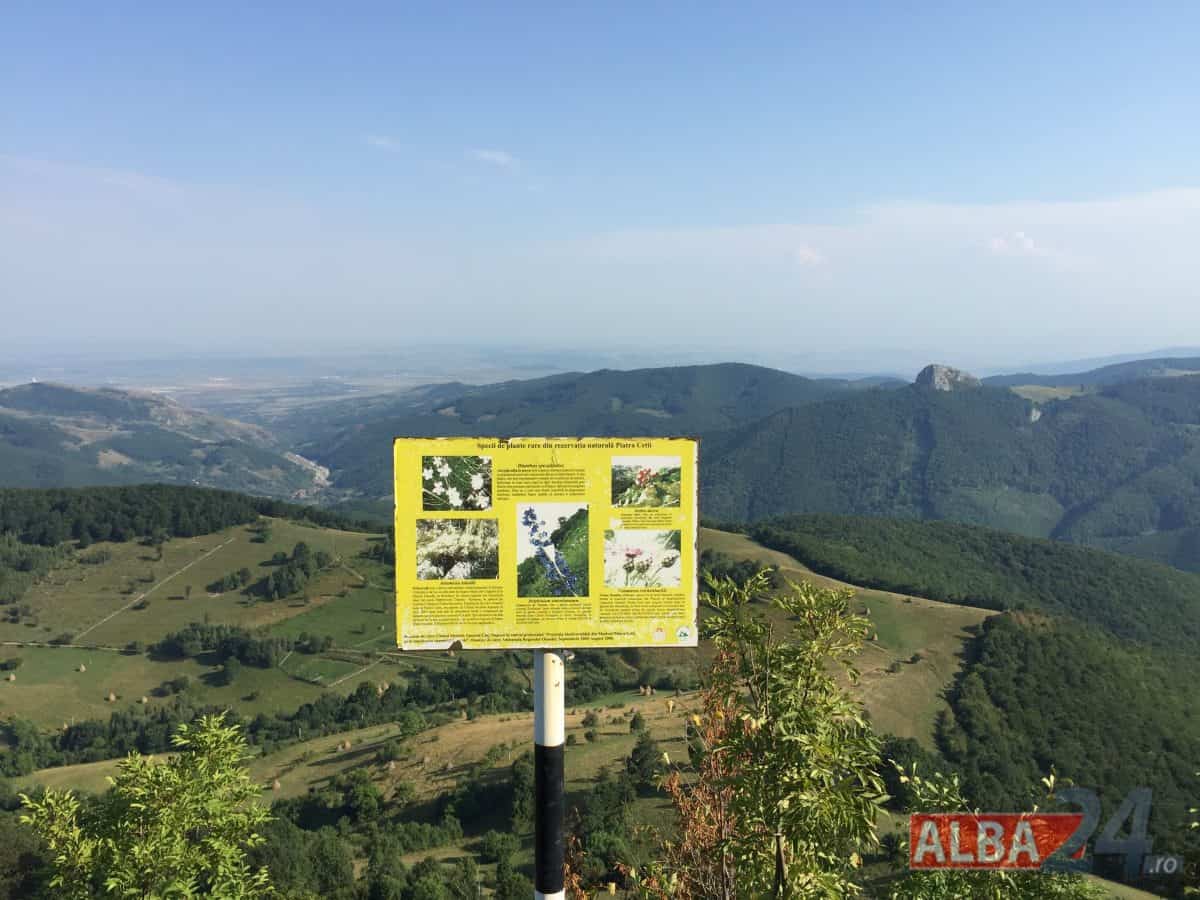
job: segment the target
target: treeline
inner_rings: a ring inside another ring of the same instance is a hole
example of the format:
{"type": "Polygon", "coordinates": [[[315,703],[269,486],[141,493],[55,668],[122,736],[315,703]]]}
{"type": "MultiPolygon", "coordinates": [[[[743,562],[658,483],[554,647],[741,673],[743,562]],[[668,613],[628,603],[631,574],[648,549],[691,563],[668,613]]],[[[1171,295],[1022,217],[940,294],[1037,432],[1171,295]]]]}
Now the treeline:
{"type": "Polygon", "coordinates": [[[23,543],[51,546],[73,539],[84,545],[98,541],[126,542],[162,531],[169,537],[192,537],[255,521],[260,516],[295,519],[323,527],[365,531],[371,529],[324,510],[230,492],[186,486],[158,485],[64,489],[0,489],[0,533],[12,533],[23,543]]]}
{"type": "Polygon", "coordinates": [[[1100,793],[1106,819],[1131,789],[1146,785],[1153,789],[1151,829],[1164,849],[1184,846],[1188,808],[1200,794],[1200,691],[1200,663],[1193,654],[1153,652],[1122,643],[1091,627],[1012,613],[987,619],[968,649],[968,662],[949,696],[951,712],[941,714],[937,737],[942,752],[960,773],[972,804],[984,809],[1028,809],[1030,786],[1050,771],[1100,793]]]}
{"type": "Polygon", "coordinates": [[[304,589],[310,578],[333,564],[334,558],[329,553],[320,550],[313,552],[305,542],[299,542],[295,546],[290,557],[283,556],[282,551],[272,561],[278,568],[255,585],[253,592],[268,600],[274,601],[297,593],[304,589]]]}
{"type": "MultiPolygon", "coordinates": [[[[472,857],[463,857],[447,866],[429,857],[408,867],[401,859],[405,842],[398,834],[403,828],[402,822],[381,824],[353,842],[335,827],[327,826],[315,832],[306,831],[284,817],[278,817],[264,829],[265,843],[251,851],[251,860],[255,866],[266,866],[271,873],[273,884],[283,897],[319,897],[329,900],[449,900],[454,897],[468,900],[477,896],[480,874],[472,857]],[[356,882],[356,858],[365,855],[366,864],[356,882]]],[[[531,889],[523,894],[494,894],[499,900],[522,900],[531,894],[531,889]]]]}
{"type": "MultiPolygon", "coordinates": [[[[329,692],[289,713],[261,714],[243,722],[250,742],[269,751],[280,745],[375,724],[400,723],[407,734],[424,729],[428,712],[443,708],[465,709],[468,716],[531,709],[531,695],[511,678],[511,664],[504,656],[476,662],[461,657],[455,667],[431,675],[422,671],[407,677],[405,684],[394,684],[384,689],[364,682],[348,697],[329,692]]],[[[19,776],[43,768],[121,757],[134,750],[144,753],[160,753],[171,749],[170,738],[179,724],[192,723],[199,715],[221,711],[218,707],[200,705],[186,691],[167,704],[113,711],[108,720],[85,720],[48,734],[32,723],[15,717],[0,724],[0,738],[8,744],[8,751],[0,755],[0,776],[19,776]]]]}
{"type": "Polygon", "coordinates": [[[36,580],[49,572],[52,567],[67,555],[63,549],[28,545],[20,542],[11,534],[0,533],[0,605],[17,603],[36,580]]]}
{"type": "Polygon", "coordinates": [[[953,523],[820,515],[778,518],[752,527],[751,535],[758,543],[792,555],[818,573],[856,584],[995,610],[1027,609],[1065,616],[1100,627],[1118,637],[1158,646],[1193,650],[1200,645],[1200,576],[1103,551],[953,523]]]}
{"type": "MultiPolygon", "coordinates": [[[[746,558],[736,558],[727,554],[709,549],[701,551],[699,562],[702,585],[708,576],[715,579],[730,578],[741,585],[764,569],[763,562],[746,558]]],[[[769,566],[768,570],[772,587],[781,587],[781,580],[778,573],[778,566],[769,566]]]]}
{"type": "Polygon", "coordinates": [[[230,573],[212,582],[205,587],[208,592],[218,594],[236,590],[248,586],[253,578],[251,570],[246,566],[234,573],[230,573]]]}
{"type": "Polygon", "coordinates": [[[371,542],[362,554],[364,557],[372,559],[387,565],[395,565],[394,527],[388,527],[384,540],[371,542]]]}
{"type": "Polygon", "coordinates": [[[243,627],[221,624],[191,623],[182,630],[168,634],[150,648],[151,655],[165,659],[184,659],[210,652],[215,654],[222,662],[235,658],[242,664],[263,668],[274,667],[293,646],[291,639],[283,636],[271,636],[257,637],[243,627]]]}

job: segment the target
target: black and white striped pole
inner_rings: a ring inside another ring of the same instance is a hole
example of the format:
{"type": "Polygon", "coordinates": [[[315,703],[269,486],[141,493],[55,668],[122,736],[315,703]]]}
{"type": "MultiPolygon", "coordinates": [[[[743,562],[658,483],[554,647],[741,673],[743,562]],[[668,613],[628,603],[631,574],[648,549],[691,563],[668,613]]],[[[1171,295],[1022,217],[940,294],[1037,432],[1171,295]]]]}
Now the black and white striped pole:
{"type": "Polygon", "coordinates": [[[565,711],[565,651],[535,650],[534,670],[535,810],[535,900],[564,900],[565,812],[564,781],[565,711]]]}

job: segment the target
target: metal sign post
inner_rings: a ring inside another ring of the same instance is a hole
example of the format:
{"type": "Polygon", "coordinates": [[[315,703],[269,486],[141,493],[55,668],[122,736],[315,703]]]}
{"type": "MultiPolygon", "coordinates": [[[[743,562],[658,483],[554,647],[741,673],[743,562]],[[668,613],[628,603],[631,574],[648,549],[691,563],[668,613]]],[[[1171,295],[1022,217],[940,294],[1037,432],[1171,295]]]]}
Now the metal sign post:
{"type": "Polygon", "coordinates": [[[565,813],[564,780],[565,710],[565,652],[539,649],[534,652],[535,829],[535,900],[565,900],[564,883],[564,835],[565,813]]]}

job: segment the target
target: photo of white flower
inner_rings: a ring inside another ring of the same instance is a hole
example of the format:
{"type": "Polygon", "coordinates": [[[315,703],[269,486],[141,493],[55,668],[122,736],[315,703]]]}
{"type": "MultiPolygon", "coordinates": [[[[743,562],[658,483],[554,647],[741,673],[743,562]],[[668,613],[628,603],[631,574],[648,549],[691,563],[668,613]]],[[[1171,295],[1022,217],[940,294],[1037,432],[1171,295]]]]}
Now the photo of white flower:
{"type": "Polygon", "coordinates": [[[490,509],[492,505],[491,489],[492,485],[491,458],[482,456],[424,456],[422,460],[422,508],[427,511],[469,511],[490,509]]]}
{"type": "Polygon", "coordinates": [[[499,534],[498,521],[494,519],[417,519],[416,524],[416,575],[421,580],[466,579],[495,579],[499,573],[499,534]]]}

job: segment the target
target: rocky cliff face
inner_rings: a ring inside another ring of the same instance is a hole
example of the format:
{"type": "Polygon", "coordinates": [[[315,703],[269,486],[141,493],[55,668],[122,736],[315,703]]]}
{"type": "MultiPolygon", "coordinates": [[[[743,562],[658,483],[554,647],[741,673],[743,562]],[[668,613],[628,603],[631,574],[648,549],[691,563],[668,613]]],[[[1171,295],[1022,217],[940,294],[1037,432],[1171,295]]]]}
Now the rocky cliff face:
{"type": "Polygon", "coordinates": [[[922,387],[940,391],[952,391],[980,387],[980,380],[966,372],[947,366],[936,364],[931,364],[923,369],[917,376],[915,384],[922,387]]]}

